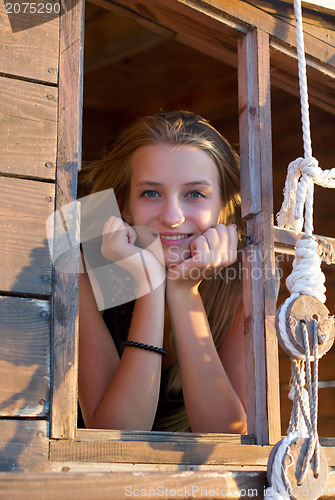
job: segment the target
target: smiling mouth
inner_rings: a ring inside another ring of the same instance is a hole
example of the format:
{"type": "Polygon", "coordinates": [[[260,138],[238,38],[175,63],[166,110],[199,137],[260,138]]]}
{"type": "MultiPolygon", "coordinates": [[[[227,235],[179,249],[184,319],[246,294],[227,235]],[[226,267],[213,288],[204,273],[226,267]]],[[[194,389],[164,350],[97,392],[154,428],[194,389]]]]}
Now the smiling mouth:
{"type": "Polygon", "coordinates": [[[189,234],[175,235],[164,235],[160,234],[160,239],[171,240],[171,241],[175,240],[179,240],[188,238],[190,236],[189,234]]]}

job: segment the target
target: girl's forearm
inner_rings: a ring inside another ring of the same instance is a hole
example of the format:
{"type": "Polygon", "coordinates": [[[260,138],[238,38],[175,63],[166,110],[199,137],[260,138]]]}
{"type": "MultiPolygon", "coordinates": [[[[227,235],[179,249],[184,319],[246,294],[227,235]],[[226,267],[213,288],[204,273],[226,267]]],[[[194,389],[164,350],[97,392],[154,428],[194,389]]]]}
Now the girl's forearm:
{"type": "MultiPolygon", "coordinates": [[[[102,428],[143,430],[151,430],[156,411],[159,394],[162,356],[157,353],[134,347],[126,347],[112,378],[89,423],[91,427],[102,428]]],[[[164,298],[165,288],[164,284],[150,293],[137,299],[135,305],[128,340],[151,345],[162,347],[163,343],[164,309],[164,298]]]]}
{"type": "Polygon", "coordinates": [[[167,300],[180,370],[185,403],[191,427],[193,432],[211,432],[242,433],[246,432],[246,416],[242,405],[228,378],[214,344],[200,294],[197,287],[191,288],[176,285],[167,287],[167,300]]]}

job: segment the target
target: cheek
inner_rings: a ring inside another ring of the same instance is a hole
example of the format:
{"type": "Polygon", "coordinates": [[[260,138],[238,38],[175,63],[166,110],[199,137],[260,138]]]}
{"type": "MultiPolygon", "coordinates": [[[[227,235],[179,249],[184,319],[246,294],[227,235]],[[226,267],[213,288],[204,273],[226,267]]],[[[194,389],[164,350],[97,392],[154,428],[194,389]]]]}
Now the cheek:
{"type": "Polygon", "coordinates": [[[217,225],[220,214],[220,211],[216,209],[215,210],[209,209],[205,210],[202,210],[197,213],[194,213],[195,218],[196,216],[197,223],[199,227],[200,228],[204,230],[208,229],[210,227],[217,225]]]}
{"type": "Polygon", "coordinates": [[[130,203],[129,206],[129,212],[131,220],[131,224],[134,225],[144,226],[148,224],[152,218],[153,212],[147,204],[143,204],[137,200],[135,201],[130,203]]]}

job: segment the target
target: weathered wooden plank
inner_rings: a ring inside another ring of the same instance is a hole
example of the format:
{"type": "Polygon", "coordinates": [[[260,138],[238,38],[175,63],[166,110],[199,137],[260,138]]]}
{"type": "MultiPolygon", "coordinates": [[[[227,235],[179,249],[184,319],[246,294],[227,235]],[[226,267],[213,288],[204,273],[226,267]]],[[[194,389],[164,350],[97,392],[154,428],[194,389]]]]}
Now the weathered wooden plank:
{"type": "Polygon", "coordinates": [[[260,149],[255,146],[255,142],[258,138],[260,124],[259,107],[256,111],[255,100],[259,97],[257,96],[258,80],[258,72],[253,69],[258,66],[258,53],[257,40],[255,36],[246,36],[243,39],[239,53],[239,76],[238,80],[239,84],[239,120],[240,142],[241,179],[242,216],[247,217],[255,215],[261,211],[261,195],[260,178],[261,174],[260,153],[260,149]],[[244,79],[245,74],[250,76],[244,79]]]}
{"type": "MultiPolygon", "coordinates": [[[[214,46],[223,43],[237,46],[233,39],[245,33],[251,28],[258,28],[265,32],[288,47],[296,47],[295,31],[294,27],[270,14],[265,12],[245,1],[237,0],[176,0],[173,4],[168,0],[148,0],[144,3],[136,0],[118,0],[117,4],[126,7],[131,15],[138,14],[139,20],[145,18],[156,24],[178,32],[201,37],[211,37],[214,46]]],[[[335,62],[329,58],[329,46],[318,40],[313,36],[305,32],[305,46],[306,54],[316,58],[324,63],[335,66],[335,62]]],[[[106,5],[112,8],[113,0],[106,1],[106,5]]],[[[99,0],[99,5],[103,5],[103,0],[99,0]]]]}
{"type": "MultiPolygon", "coordinates": [[[[30,419],[28,420],[8,420],[4,419],[0,421],[0,471],[12,471],[10,476],[14,478],[17,475],[12,473],[46,470],[48,464],[48,426],[46,421],[30,419]]],[[[0,497],[3,493],[3,489],[0,486],[0,497]]],[[[21,498],[24,498],[24,494],[21,498]]]]}
{"type": "MultiPolygon", "coordinates": [[[[5,6],[7,2],[0,2],[0,73],[18,76],[44,82],[53,83],[57,83],[59,39],[58,15],[47,14],[42,12],[38,13],[23,13],[25,3],[17,2],[16,11],[18,7],[20,11],[17,13],[7,14],[5,6]]],[[[9,2],[13,5],[16,2],[9,2]]]]}
{"type": "MultiPolygon", "coordinates": [[[[59,99],[58,148],[56,190],[56,210],[76,199],[77,191],[77,172],[80,167],[81,155],[82,82],[83,50],[84,0],[72,0],[66,4],[67,11],[62,14],[60,23],[59,99]]],[[[57,438],[74,438],[77,421],[77,376],[78,324],[77,316],[78,304],[77,273],[78,269],[76,259],[66,273],[62,273],[60,269],[56,269],[54,275],[53,307],[54,311],[53,320],[54,357],[53,370],[53,401],[51,417],[52,428],[51,436],[57,438]]],[[[76,204],[73,204],[72,218],[67,220],[67,227],[73,242],[77,237],[77,215],[76,204]]],[[[63,228],[55,228],[55,238],[64,230],[63,228]]]]}
{"type": "Polygon", "coordinates": [[[107,0],[90,0],[90,3],[103,8],[107,10],[110,10],[121,16],[127,17],[127,18],[136,22],[145,28],[155,33],[163,35],[163,36],[172,37],[175,31],[165,28],[149,18],[147,12],[146,15],[142,15],[130,9],[126,4],[122,5],[116,2],[111,2],[107,0]]]}
{"type": "MultiPolygon", "coordinates": [[[[130,463],[158,464],[201,465],[211,465],[215,466],[222,465],[231,467],[240,466],[266,466],[272,446],[247,445],[220,443],[198,443],[190,440],[183,442],[171,442],[165,441],[157,442],[135,441],[124,441],[116,442],[108,440],[50,440],[50,460],[63,462],[102,463],[130,463]]],[[[335,448],[323,443],[329,466],[335,465],[335,448]]]]}
{"type": "Polygon", "coordinates": [[[76,439],[88,441],[90,440],[119,441],[130,441],[169,442],[171,443],[184,442],[210,443],[241,444],[254,444],[254,440],[253,436],[247,435],[229,434],[207,433],[203,434],[197,433],[168,432],[148,431],[127,431],[109,430],[87,429],[77,429],[76,439]]]}
{"type": "MultiPolygon", "coordinates": [[[[305,7],[309,8],[314,9],[321,12],[325,12],[329,14],[335,15],[335,6],[333,2],[333,0],[303,0],[302,2],[302,6],[305,7]]],[[[291,2],[294,0],[289,0],[287,1],[291,2]]]]}
{"type": "Polygon", "coordinates": [[[209,464],[216,465],[220,464],[229,465],[265,465],[272,446],[264,446],[218,443],[199,443],[195,440],[190,439],[184,442],[180,441],[175,443],[166,441],[157,442],[139,441],[125,441],[115,442],[99,440],[50,440],[50,459],[57,461],[100,462],[138,463],[177,463],[185,465],[209,464]]]}
{"type": "MultiPolygon", "coordinates": [[[[334,95],[335,85],[335,70],[327,68],[318,63],[317,58],[309,61],[307,70],[309,101],[319,107],[330,113],[335,114],[335,99],[334,95]]],[[[297,61],[295,57],[295,50],[287,50],[282,46],[274,41],[271,42],[272,49],[271,54],[271,79],[273,84],[290,93],[299,96],[299,87],[297,77],[297,61]]]]}
{"type": "MultiPolygon", "coordinates": [[[[335,19],[331,16],[322,15],[318,12],[309,9],[307,10],[303,8],[302,16],[303,28],[304,33],[307,33],[335,48],[335,40],[334,25],[335,19]]],[[[295,23],[293,1],[291,6],[281,1],[275,0],[249,0],[249,3],[277,18],[284,22],[286,22],[295,28],[295,23]]]]}
{"type": "Polygon", "coordinates": [[[251,497],[257,499],[264,497],[264,490],[267,485],[265,471],[224,471],[220,472],[212,471],[146,472],[134,473],[130,471],[115,473],[50,473],[36,474],[0,474],[0,499],[21,500],[24,495],[25,500],[40,500],[44,499],[55,500],[107,500],[124,498],[128,496],[145,498],[160,497],[165,499],[186,498],[218,498],[222,499],[251,497]]]}
{"type": "MultiPolygon", "coordinates": [[[[273,226],[273,233],[274,241],[279,251],[280,248],[284,253],[285,249],[294,249],[297,241],[300,240],[304,233],[295,234],[294,231],[278,227],[279,226],[273,226]]],[[[331,238],[327,236],[314,235],[317,237],[321,237],[324,239],[335,248],[335,238],[331,238]]]]}
{"type": "Polygon", "coordinates": [[[46,416],[49,410],[50,368],[50,306],[48,301],[42,300],[8,297],[0,297],[0,342],[1,346],[0,357],[0,416],[46,416]]]}
{"type": "Polygon", "coordinates": [[[246,323],[246,344],[247,358],[253,358],[247,361],[247,398],[248,433],[254,435],[258,444],[274,443],[280,439],[279,373],[278,358],[278,349],[274,329],[275,299],[274,264],[274,248],[272,238],[272,220],[273,214],[272,186],[271,129],[270,91],[269,38],[265,32],[251,31],[241,40],[239,46],[239,90],[240,136],[242,213],[248,220],[248,234],[254,243],[245,250],[243,285],[246,323]]]}
{"type": "MultiPolygon", "coordinates": [[[[270,44],[272,48],[271,67],[272,71],[271,75],[273,84],[285,89],[294,95],[298,95],[295,29],[285,20],[279,19],[270,13],[261,10],[248,2],[237,0],[204,0],[195,2],[191,0],[179,0],[172,3],[167,0],[161,1],[149,0],[144,4],[134,0],[122,0],[117,2],[104,0],[93,0],[94,3],[136,20],[139,24],[159,32],[166,29],[176,32],[176,39],[206,54],[235,66],[237,65],[236,51],[237,47],[237,39],[252,28],[258,28],[270,34],[270,44]]],[[[334,86],[335,66],[334,50],[328,41],[320,40],[311,33],[305,32],[305,43],[307,58],[309,91],[311,102],[334,114],[335,110],[334,86]]],[[[319,22],[322,26],[322,16],[319,22]]]]}
{"type": "Polygon", "coordinates": [[[55,178],[56,140],[57,110],[57,89],[53,87],[17,80],[10,78],[0,77],[0,110],[1,124],[0,147],[0,172],[51,179],[55,178]]]}
{"type": "Polygon", "coordinates": [[[0,285],[0,290],[5,291],[25,293],[33,293],[41,295],[49,295],[51,291],[51,264],[49,251],[47,246],[45,225],[47,217],[54,211],[54,184],[14,178],[0,177],[0,260],[1,264],[0,285]]]}

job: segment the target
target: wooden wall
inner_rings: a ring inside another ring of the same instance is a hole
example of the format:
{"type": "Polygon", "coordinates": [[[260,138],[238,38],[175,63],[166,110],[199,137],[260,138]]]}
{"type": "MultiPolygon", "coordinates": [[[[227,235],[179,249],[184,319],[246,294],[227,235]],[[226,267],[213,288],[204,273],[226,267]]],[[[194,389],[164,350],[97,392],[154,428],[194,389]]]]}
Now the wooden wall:
{"type": "Polygon", "coordinates": [[[19,14],[12,16],[6,15],[4,3],[0,3],[0,109],[1,123],[0,146],[0,260],[1,264],[0,285],[0,459],[2,469],[24,470],[36,466],[36,457],[47,458],[48,415],[50,410],[51,356],[51,327],[50,308],[52,270],[46,238],[45,223],[48,216],[54,211],[57,138],[59,33],[58,15],[41,23],[36,19],[19,14]]]}

